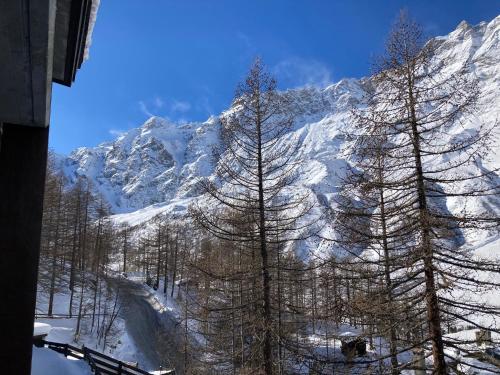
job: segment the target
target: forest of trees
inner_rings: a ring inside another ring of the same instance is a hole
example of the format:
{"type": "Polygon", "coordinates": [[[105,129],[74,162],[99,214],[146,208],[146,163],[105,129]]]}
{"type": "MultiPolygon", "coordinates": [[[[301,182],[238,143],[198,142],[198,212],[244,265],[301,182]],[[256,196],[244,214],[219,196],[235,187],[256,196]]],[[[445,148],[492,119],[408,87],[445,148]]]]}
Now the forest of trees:
{"type": "MultiPolygon", "coordinates": [[[[144,226],[115,225],[107,218],[110,214],[103,199],[93,195],[91,184],[82,178],[70,187],[56,168],[49,168],[44,213],[40,283],[48,298],[46,315],[53,315],[53,295],[62,287],[70,291],[68,315],[86,319],[86,327],[105,339],[120,306],[105,280],[111,276],[141,274],[146,282],[182,307],[184,373],[256,374],[331,373],[398,374],[407,369],[437,374],[463,374],[455,350],[468,354],[475,338],[453,334],[466,328],[500,334],[494,323],[500,316],[500,306],[487,304],[481,293],[498,288],[499,262],[475,257],[465,239],[479,232],[498,233],[499,218],[486,206],[467,204],[483,197],[498,206],[500,189],[497,172],[472,167],[488,153],[494,124],[484,124],[458,140],[446,134],[452,123],[465,122],[475,114],[479,93],[477,82],[463,71],[451,74],[433,60],[437,45],[424,39],[420,26],[403,13],[388,36],[385,53],[376,61],[374,75],[366,89],[364,103],[351,111],[352,131],[345,135],[349,143],[349,170],[338,171],[342,182],[329,210],[320,211],[310,193],[293,185],[302,164],[299,139],[293,137],[294,111],[260,60],[255,61],[245,81],[238,86],[231,112],[221,120],[220,147],[213,151],[217,162],[215,177],[203,183],[204,197],[191,206],[187,219],[158,215],[144,226]],[[304,256],[298,249],[306,240],[328,241],[337,250],[326,256],[304,256]],[[326,221],[335,228],[337,235],[333,238],[322,235],[320,222],[326,221]],[[445,200],[452,199],[464,208],[461,212],[449,212],[445,200]],[[367,349],[368,355],[356,356],[367,349]]],[[[480,371],[482,361],[467,365],[480,371]]]]}
{"type": "Polygon", "coordinates": [[[326,259],[301,258],[292,250],[305,234],[315,236],[314,217],[307,194],[283,195],[294,179],[300,159],[296,143],[288,138],[286,143],[279,142],[294,123],[289,105],[276,91],[276,84],[257,59],[245,82],[238,87],[233,107],[237,110],[222,121],[222,149],[214,180],[206,184],[204,201],[192,208],[193,219],[204,232],[204,240],[197,253],[196,302],[190,311],[200,323],[210,365],[224,368],[233,373],[291,373],[306,365],[312,373],[349,370],[350,353],[336,353],[335,342],[342,324],[359,328],[371,348],[384,347],[379,356],[358,361],[358,367],[365,365],[370,373],[400,373],[403,369],[429,365],[435,374],[460,373],[460,365],[450,351],[456,349],[467,353],[471,339],[447,335],[465,327],[499,333],[490,323],[500,312],[498,306],[488,304],[480,294],[500,286],[491,275],[499,272],[498,262],[474,258],[463,237],[482,231],[497,232],[499,219],[486,206],[466,211],[468,201],[482,197],[496,203],[499,190],[497,172],[470,168],[487,154],[494,124],[480,126],[478,131],[458,140],[445,135],[452,124],[467,121],[474,113],[479,94],[476,81],[463,71],[450,75],[432,61],[437,44],[424,41],[420,26],[403,13],[388,38],[385,54],[378,59],[371,85],[365,92],[366,110],[353,109],[352,117],[355,133],[346,135],[351,141],[351,168],[347,171],[330,217],[339,235],[330,241],[350,255],[339,258],[335,253],[326,259]],[[458,200],[465,209],[459,213],[450,213],[446,207],[446,199],[458,200]],[[404,360],[398,353],[412,352],[414,360],[404,360]],[[387,344],[375,343],[382,338],[387,344]]]}
{"type": "Polygon", "coordinates": [[[83,330],[95,336],[99,345],[106,348],[107,340],[119,311],[117,292],[113,292],[106,281],[112,254],[117,248],[115,237],[117,231],[108,218],[110,211],[102,197],[98,197],[91,192],[92,187],[86,179],[80,179],[71,187],[61,171],[56,166],[55,159],[52,154],[48,165],[45,191],[38,288],[37,316],[76,318],[75,340],[77,341],[83,330]],[[63,304],[56,304],[55,298],[58,293],[64,294],[67,298],[63,304]]]}

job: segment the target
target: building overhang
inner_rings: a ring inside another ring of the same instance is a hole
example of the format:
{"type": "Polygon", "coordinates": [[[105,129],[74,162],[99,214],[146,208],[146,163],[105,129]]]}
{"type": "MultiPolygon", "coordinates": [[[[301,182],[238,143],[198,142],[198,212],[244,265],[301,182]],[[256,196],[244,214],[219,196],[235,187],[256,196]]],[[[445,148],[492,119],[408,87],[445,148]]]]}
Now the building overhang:
{"type": "Polygon", "coordinates": [[[0,123],[45,127],[49,125],[52,88],[52,81],[71,87],[77,71],[81,66],[85,56],[99,1],[95,0],[2,0],[0,6],[0,123]]]}

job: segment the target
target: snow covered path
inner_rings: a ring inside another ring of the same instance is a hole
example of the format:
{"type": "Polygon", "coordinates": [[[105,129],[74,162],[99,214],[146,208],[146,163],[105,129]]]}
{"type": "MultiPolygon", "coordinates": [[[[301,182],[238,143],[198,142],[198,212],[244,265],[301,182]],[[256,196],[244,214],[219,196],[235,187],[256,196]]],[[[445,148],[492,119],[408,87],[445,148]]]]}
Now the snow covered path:
{"type": "Polygon", "coordinates": [[[157,307],[158,303],[153,294],[147,290],[145,286],[123,278],[108,280],[118,289],[122,307],[120,314],[125,321],[127,331],[138,350],[137,356],[140,367],[149,370],[156,370],[161,366],[165,368],[175,368],[178,373],[183,373],[183,344],[182,339],[184,335],[181,325],[171,311],[157,307]]]}

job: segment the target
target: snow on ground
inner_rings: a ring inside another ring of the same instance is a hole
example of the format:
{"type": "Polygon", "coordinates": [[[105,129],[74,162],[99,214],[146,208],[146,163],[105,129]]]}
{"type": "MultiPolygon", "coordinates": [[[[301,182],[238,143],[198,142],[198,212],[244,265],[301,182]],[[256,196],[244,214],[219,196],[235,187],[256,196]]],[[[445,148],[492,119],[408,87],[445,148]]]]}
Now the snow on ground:
{"type": "Polygon", "coordinates": [[[52,328],[50,324],[43,323],[39,322],[35,322],[34,325],[33,336],[40,336],[47,335],[50,333],[51,329],[52,328]]]}
{"type": "MultiPolygon", "coordinates": [[[[497,265],[500,265],[500,236],[488,239],[481,244],[475,247],[474,253],[477,258],[487,260],[490,262],[496,262],[497,265]]],[[[470,298],[474,300],[494,306],[500,311],[500,288],[489,287],[488,290],[481,293],[471,293],[470,298]]],[[[489,317],[485,316],[478,316],[477,319],[486,326],[499,330],[500,328],[500,322],[497,315],[496,319],[490,315],[489,317]]],[[[492,282],[500,284],[500,272],[484,272],[480,276],[481,280],[492,282]]],[[[497,338],[497,342],[500,342],[500,334],[496,334],[497,338]]]]}
{"type": "MultiPolygon", "coordinates": [[[[36,317],[35,326],[35,331],[44,324],[51,327],[45,340],[61,343],[68,343],[77,346],[85,345],[87,347],[111,356],[119,360],[133,362],[137,361],[136,355],[137,349],[126,330],[124,320],[117,316],[105,346],[103,348],[103,342],[98,340],[95,331],[91,332],[90,326],[91,318],[89,315],[92,311],[85,308],[83,312],[87,316],[82,318],[81,329],[79,337],[75,339],[75,334],[77,323],[78,303],[79,294],[75,293],[73,304],[73,318],[68,318],[70,295],[68,288],[60,288],[54,295],[53,318],[46,317],[48,306],[48,293],[39,287],[37,294],[36,314],[43,317],[36,317]]],[[[92,295],[91,290],[86,290],[85,295],[89,303],[92,295]]]]}
{"type": "Polygon", "coordinates": [[[123,224],[125,223],[131,226],[139,225],[149,221],[157,215],[168,215],[174,217],[180,217],[186,215],[188,207],[192,201],[192,198],[187,198],[183,199],[173,199],[166,203],[158,203],[130,213],[113,215],[110,217],[113,222],[117,224],[123,224]]]}
{"type": "Polygon", "coordinates": [[[150,301],[152,306],[160,313],[167,311],[179,321],[182,317],[182,309],[177,300],[180,294],[179,281],[176,280],[173,297],[171,297],[172,291],[172,286],[171,281],[167,283],[166,293],[163,293],[165,280],[163,278],[159,280],[159,285],[157,289],[151,287],[146,284],[146,276],[143,272],[137,271],[126,272],[126,278],[129,280],[141,285],[152,295],[150,301]]]}
{"type": "MultiPolygon", "coordinates": [[[[467,357],[465,352],[474,352],[478,354],[484,354],[487,348],[492,348],[496,345],[498,351],[498,346],[500,342],[500,334],[496,332],[500,329],[500,323],[497,316],[493,316],[490,314],[483,314],[477,313],[466,318],[491,329],[491,341],[497,344],[484,344],[479,346],[475,343],[477,328],[472,328],[464,322],[463,326],[457,327],[459,332],[446,334],[445,337],[448,340],[457,340],[469,342],[468,344],[460,344],[461,350],[453,350],[449,349],[446,354],[462,362],[458,369],[465,374],[488,374],[499,373],[499,368],[473,357],[467,357]],[[477,369],[479,367],[486,369],[477,369]]],[[[478,239],[472,248],[474,256],[481,259],[500,264],[500,236],[494,236],[487,239],[478,239]]],[[[495,307],[500,310],[500,292],[499,288],[490,287],[483,291],[473,290],[454,296],[464,301],[470,301],[473,303],[484,303],[495,307]]],[[[500,272],[480,272],[478,277],[482,280],[493,282],[500,283],[500,272]]]]}
{"type": "MultiPolygon", "coordinates": [[[[140,285],[150,293],[149,303],[160,314],[168,314],[179,322],[183,322],[184,316],[183,304],[185,300],[184,286],[187,280],[176,281],[173,298],[171,296],[172,283],[168,282],[167,293],[163,294],[164,279],[161,279],[157,290],[145,284],[145,275],[140,272],[127,272],[127,279],[140,285]]],[[[299,339],[314,344],[314,354],[327,358],[341,361],[345,358],[341,352],[341,336],[363,336],[362,330],[345,324],[336,327],[331,323],[327,326],[319,324],[314,332],[310,329],[299,339]],[[330,336],[329,340],[325,340],[326,327],[330,336]]],[[[117,323],[118,340],[107,348],[106,352],[116,358],[128,361],[137,361],[137,349],[127,333],[125,327],[125,322],[118,318],[117,323]]],[[[50,341],[73,343],[76,318],[66,319],[38,319],[38,323],[48,323],[53,326],[47,338],[50,341]]],[[[382,338],[374,336],[372,345],[367,345],[367,355],[356,359],[358,361],[369,361],[374,360],[373,364],[355,366],[349,369],[350,373],[356,373],[357,369],[366,369],[367,365],[374,371],[380,365],[375,359],[389,354],[388,343],[382,338]]],[[[480,361],[476,358],[466,357],[464,352],[458,352],[450,350],[446,354],[460,360],[460,369],[465,374],[489,374],[494,372],[486,370],[479,370],[470,366],[476,366],[493,369],[492,365],[480,361]]],[[[492,260],[500,255],[500,238],[496,237],[475,245],[474,252],[476,256],[492,260]]],[[[66,293],[56,293],[55,304],[55,314],[67,314],[69,297],[66,293]]],[[[448,334],[447,338],[458,338],[474,341],[476,330],[462,327],[462,331],[456,333],[448,334]]],[[[188,319],[188,326],[191,337],[195,338],[198,343],[202,345],[204,341],[203,336],[199,334],[196,322],[188,319]]],[[[100,349],[99,346],[92,336],[82,335],[77,343],[100,349]]],[[[486,297],[490,303],[500,303],[499,292],[494,290],[486,293],[486,297]]],[[[293,365],[299,373],[307,373],[309,369],[307,361],[293,365]]],[[[406,352],[398,355],[401,364],[412,360],[412,353],[406,352]]],[[[42,293],[38,306],[43,311],[46,307],[46,296],[42,293]]],[[[484,351],[484,348],[479,348],[471,343],[466,349],[484,351]]],[[[500,335],[493,333],[493,340],[500,340],[500,335]]],[[[497,322],[491,322],[491,327],[498,327],[497,322]]],[[[383,363],[389,365],[388,357],[383,363]]],[[[429,357],[426,364],[431,365],[429,357]]]]}
{"type": "MultiPolygon", "coordinates": [[[[464,374],[471,374],[482,375],[499,373],[499,368],[479,358],[489,348],[495,348],[500,351],[500,333],[491,331],[491,339],[495,344],[478,346],[475,342],[478,329],[464,322],[462,326],[458,327],[459,332],[446,334],[445,339],[450,340],[456,339],[470,343],[459,345],[463,350],[446,349],[450,364],[454,359],[458,362],[457,367],[464,374]],[[474,356],[467,355],[474,352],[474,356]]],[[[314,353],[320,357],[327,358],[334,361],[341,361],[345,359],[341,351],[341,337],[363,337],[365,333],[360,329],[344,324],[336,327],[330,322],[327,327],[324,323],[319,325],[314,333],[308,328],[308,333],[299,339],[314,344],[314,353]],[[326,327],[331,338],[325,340],[325,331],[326,327]]],[[[500,265],[500,235],[487,238],[477,237],[472,244],[465,244],[473,251],[473,256],[500,265]]],[[[495,306],[500,310],[500,292],[499,288],[488,287],[485,291],[474,290],[457,293],[450,291],[454,298],[475,303],[484,303],[495,306]]],[[[355,361],[371,361],[377,358],[389,356],[389,346],[386,340],[380,337],[374,337],[372,345],[367,342],[367,356],[355,358],[355,361]]],[[[497,316],[477,313],[466,318],[497,331],[500,329],[500,323],[497,316]]],[[[376,361],[372,364],[356,365],[349,369],[350,373],[363,373],[367,368],[371,371],[376,371],[379,365],[376,361]]],[[[500,283],[500,272],[479,272],[478,277],[483,280],[500,283]]],[[[398,354],[399,363],[407,363],[411,361],[413,355],[410,351],[398,354]]],[[[307,362],[297,363],[295,367],[298,373],[308,373],[307,362]]],[[[431,353],[426,351],[427,361],[427,366],[432,366],[431,353]]],[[[383,362],[386,366],[390,366],[390,358],[386,358],[383,362]]],[[[413,371],[403,371],[402,374],[413,374],[413,371]]],[[[338,369],[339,365],[334,366],[338,369]]]]}
{"type": "MultiPolygon", "coordinates": [[[[313,333],[312,326],[307,329],[308,333],[303,334],[298,337],[299,342],[307,343],[306,347],[313,347],[311,354],[326,361],[331,361],[331,364],[321,364],[315,361],[310,362],[306,359],[302,359],[296,363],[289,363],[296,374],[323,373],[341,373],[358,374],[385,373],[382,369],[390,367],[390,357],[389,344],[384,338],[376,336],[370,341],[365,332],[361,329],[348,324],[340,324],[337,326],[332,322],[318,322],[313,333]],[[346,356],[342,352],[342,341],[348,342],[358,338],[363,338],[366,342],[366,354],[362,356],[355,356],[350,363],[342,363],[346,360],[346,356]],[[384,357],[381,362],[377,359],[384,357]]],[[[398,353],[398,359],[400,363],[406,363],[411,362],[413,355],[410,351],[398,353]]],[[[402,374],[406,374],[403,370],[402,374]]]]}
{"type": "MultiPolygon", "coordinates": [[[[184,323],[185,316],[183,304],[185,302],[186,294],[184,287],[186,280],[179,280],[175,282],[174,293],[172,298],[172,286],[171,281],[167,283],[166,293],[163,293],[164,289],[164,279],[160,279],[158,288],[156,290],[145,283],[146,277],[142,272],[127,272],[127,278],[132,281],[141,284],[144,288],[150,292],[152,297],[150,301],[152,306],[161,314],[168,313],[180,323],[184,323]]],[[[197,320],[188,318],[187,320],[188,329],[190,337],[194,339],[197,344],[201,345],[205,344],[205,340],[202,334],[199,333],[199,328],[197,320]]],[[[192,293],[190,291],[188,298],[192,300],[197,297],[192,293]]]]}
{"type": "Polygon", "coordinates": [[[33,350],[31,375],[93,375],[87,363],[82,360],[71,360],[66,358],[61,354],[47,348],[40,348],[34,347],[33,350]]]}
{"type": "Polygon", "coordinates": [[[164,313],[162,312],[168,311],[178,320],[182,320],[182,309],[179,305],[176,299],[179,294],[178,284],[176,284],[175,292],[173,297],[171,297],[171,285],[168,285],[166,294],[163,293],[163,288],[164,282],[162,279],[157,290],[144,284],[144,286],[153,296],[152,300],[152,304],[159,313],[164,313]]]}
{"type": "MultiPolygon", "coordinates": [[[[451,357],[452,357],[461,362],[458,366],[459,370],[466,374],[499,374],[499,368],[490,364],[473,357],[467,356],[465,352],[451,349],[447,349],[446,354],[451,357]],[[484,370],[478,368],[484,368],[484,370]],[[488,371],[489,368],[492,371],[488,371]]],[[[475,335],[476,329],[470,329],[446,335],[446,339],[452,339],[467,340],[471,342],[471,344],[461,345],[465,350],[470,351],[483,353],[487,347],[486,345],[479,347],[474,343],[476,339],[475,335]]],[[[492,340],[498,342],[500,335],[493,333],[492,336],[492,340]]]]}

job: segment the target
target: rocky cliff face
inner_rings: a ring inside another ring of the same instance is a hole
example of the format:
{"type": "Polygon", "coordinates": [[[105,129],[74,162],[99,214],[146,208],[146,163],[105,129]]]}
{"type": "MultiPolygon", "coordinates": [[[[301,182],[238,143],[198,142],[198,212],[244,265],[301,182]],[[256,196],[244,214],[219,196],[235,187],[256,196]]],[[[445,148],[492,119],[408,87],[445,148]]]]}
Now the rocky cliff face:
{"type": "Polygon", "coordinates": [[[209,175],[212,169],[209,151],[213,143],[217,141],[217,126],[215,117],[206,122],[181,125],[174,124],[158,117],[152,117],[139,128],[130,131],[111,142],[102,144],[94,148],[80,148],[71,153],[63,162],[64,169],[72,182],[80,175],[88,177],[93,183],[96,189],[106,197],[114,212],[120,213],[133,211],[154,204],[168,201],[176,197],[191,197],[199,193],[196,189],[196,179],[209,175]]]}
{"type": "MultiPolygon", "coordinates": [[[[152,117],[139,128],[130,131],[111,142],[92,148],[79,148],[62,161],[68,177],[73,181],[79,175],[85,175],[93,181],[96,189],[103,194],[117,214],[116,219],[137,223],[147,220],[159,212],[175,212],[182,214],[193,198],[200,195],[199,180],[211,176],[216,162],[212,158],[210,149],[218,142],[219,117],[212,117],[203,123],[173,124],[162,118],[152,117]]],[[[350,114],[352,108],[360,103],[364,85],[370,85],[370,77],[361,80],[345,79],[324,89],[314,88],[304,88],[282,92],[291,99],[296,118],[293,130],[283,138],[282,143],[298,136],[305,162],[296,185],[297,189],[305,189],[311,191],[318,207],[328,206],[339,185],[339,176],[349,161],[344,151],[348,146],[343,135],[351,127],[350,114]]],[[[500,16],[488,23],[484,22],[473,27],[463,22],[449,35],[436,38],[439,46],[434,60],[436,64],[444,62],[446,67],[445,74],[450,74],[467,66],[468,73],[477,77],[480,83],[481,98],[477,115],[461,121],[446,131],[454,137],[459,137],[478,128],[482,124],[491,125],[500,120],[500,16]]],[[[476,167],[490,170],[500,167],[500,137],[497,131],[491,159],[484,160],[476,167]]],[[[495,210],[500,210],[496,201],[486,200],[475,203],[495,210]]],[[[451,211],[460,206],[460,202],[451,200],[447,203],[451,211]]],[[[428,159],[429,164],[440,161],[428,159]]]]}

